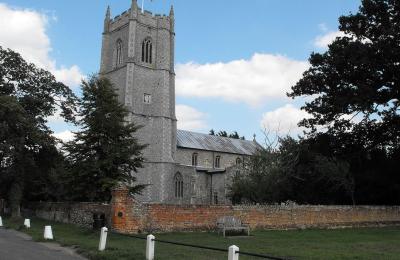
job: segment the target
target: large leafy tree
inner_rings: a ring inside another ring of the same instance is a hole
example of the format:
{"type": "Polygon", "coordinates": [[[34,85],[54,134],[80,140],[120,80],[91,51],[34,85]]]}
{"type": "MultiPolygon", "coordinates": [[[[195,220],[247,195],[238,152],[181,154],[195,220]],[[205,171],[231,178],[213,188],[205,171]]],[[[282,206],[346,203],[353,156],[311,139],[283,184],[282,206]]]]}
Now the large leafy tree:
{"type": "Polygon", "coordinates": [[[49,170],[56,168],[55,161],[52,161],[50,155],[59,156],[55,147],[56,141],[51,135],[52,132],[46,124],[48,117],[54,114],[57,110],[61,110],[61,115],[69,121],[73,121],[74,110],[76,98],[69,88],[56,80],[51,73],[26,62],[19,54],[11,50],[6,50],[0,47],[0,184],[0,194],[7,196],[14,216],[19,216],[19,207],[22,200],[32,195],[28,191],[35,187],[38,192],[43,186],[35,186],[35,181],[47,174],[49,170]],[[46,161],[38,159],[46,152],[52,150],[46,161]]]}
{"type": "Polygon", "coordinates": [[[306,140],[296,140],[290,137],[279,138],[279,147],[275,149],[270,146],[263,148],[259,148],[250,159],[245,161],[240,170],[240,174],[235,175],[229,188],[230,192],[229,194],[234,203],[244,202],[259,203],[270,203],[283,202],[288,200],[306,204],[320,204],[355,203],[354,196],[354,182],[351,175],[349,175],[349,168],[347,163],[330,156],[326,156],[312,149],[306,140]]]}
{"type": "Polygon", "coordinates": [[[121,183],[130,185],[132,193],[138,193],[144,186],[135,184],[136,178],[131,174],[142,166],[143,159],[142,154],[142,150],[145,146],[138,143],[137,139],[134,135],[138,128],[135,124],[127,121],[128,112],[124,106],[118,102],[117,96],[111,83],[108,79],[94,76],[86,82],[83,82],[82,89],[83,96],[80,105],[80,110],[79,114],[81,118],[78,123],[81,127],[82,131],[76,133],[76,138],[65,146],[71,166],[71,183],[73,187],[74,194],[71,195],[74,200],[97,201],[108,201],[111,197],[111,192],[112,188],[121,183]]]}
{"type": "Polygon", "coordinates": [[[336,39],[325,53],[313,53],[309,60],[311,67],[304,74],[302,79],[292,88],[291,97],[305,96],[312,97],[312,101],[306,102],[304,109],[313,116],[309,119],[305,119],[299,124],[311,129],[311,135],[315,135],[322,130],[334,138],[338,147],[359,146],[355,150],[362,148],[368,150],[378,147],[383,148],[394,148],[399,147],[400,135],[400,73],[400,2],[396,0],[363,0],[358,13],[339,17],[340,24],[339,28],[345,35],[336,39]]]}

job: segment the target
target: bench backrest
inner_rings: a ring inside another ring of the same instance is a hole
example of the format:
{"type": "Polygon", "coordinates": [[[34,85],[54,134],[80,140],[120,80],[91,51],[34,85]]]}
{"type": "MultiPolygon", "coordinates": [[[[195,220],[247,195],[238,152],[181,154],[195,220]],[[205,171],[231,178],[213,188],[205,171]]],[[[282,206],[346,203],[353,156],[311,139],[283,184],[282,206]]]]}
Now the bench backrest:
{"type": "Polygon", "coordinates": [[[219,223],[226,227],[238,227],[242,226],[242,221],[239,219],[233,216],[225,216],[218,219],[218,223],[219,223]]]}

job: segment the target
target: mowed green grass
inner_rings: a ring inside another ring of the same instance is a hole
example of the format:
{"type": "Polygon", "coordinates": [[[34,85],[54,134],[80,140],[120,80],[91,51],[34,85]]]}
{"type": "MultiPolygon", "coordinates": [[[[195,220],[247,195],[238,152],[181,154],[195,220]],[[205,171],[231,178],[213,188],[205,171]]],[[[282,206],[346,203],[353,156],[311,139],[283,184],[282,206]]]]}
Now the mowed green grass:
{"type": "MultiPolygon", "coordinates": [[[[315,229],[305,230],[274,231],[264,230],[252,231],[250,237],[230,237],[224,238],[216,233],[210,232],[192,232],[155,234],[156,238],[166,240],[227,249],[231,245],[236,245],[243,251],[297,259],[400,259],[400,227],[383,227],[381,228],[361,228],[326,230],[319,230],[315,229]]],[[[112,233],[108,234],[106,252],[97,252],[100,232],[78,227],[74,225],[64,224],[38,219],[31,219],[31,229],[22,228],[23,220],[15,220],[5,219],[4,223],[6,227],[18,229],[31,235],[35,240],[42,241],[44,226],[51,224],[56,241],[65,246],[77,247],[77,251],[91,259],[145,259],[145,240],[137,239],[127,236],[112,233]]],[[[155,254],[157,259],[172,259],[176,260],[183,259],[209,260],[216,259],[227,259],[227,253],[167,244],[156,242],[155,254]]],[[[240,255],[240,259],[262,259],[240,255]]]]}

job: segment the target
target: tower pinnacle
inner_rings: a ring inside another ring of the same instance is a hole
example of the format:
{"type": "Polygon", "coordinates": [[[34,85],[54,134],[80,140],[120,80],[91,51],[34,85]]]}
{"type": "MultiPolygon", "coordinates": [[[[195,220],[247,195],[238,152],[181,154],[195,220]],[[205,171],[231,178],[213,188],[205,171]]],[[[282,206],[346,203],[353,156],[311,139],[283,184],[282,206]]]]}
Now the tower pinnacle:
{"type": "Polygon", "coordinates": [[[138,7],[137,2],[137,0],[132,0],[131,5],[130,17],[133,18],[137,16],[138,7]]]}
{"type": "Polygon", "coordinates": [[[107,7],[106,15],[105,19],[108,20],[110,20],[111,16],[111,13],[110,6],[107,7]]]}
{"type": "Polygon", "coordinates": [[[172,4],[171,6],[169,16],[172,17],[174,17],[174,9],[172,4]]]}
{"type": "Polygon", "coordinates": [[[108,32],[109,31],[109,27],[111,18],[111,13],[110,6],[108,6],[107,9],[104,22],[104,32],[108,32]]]}

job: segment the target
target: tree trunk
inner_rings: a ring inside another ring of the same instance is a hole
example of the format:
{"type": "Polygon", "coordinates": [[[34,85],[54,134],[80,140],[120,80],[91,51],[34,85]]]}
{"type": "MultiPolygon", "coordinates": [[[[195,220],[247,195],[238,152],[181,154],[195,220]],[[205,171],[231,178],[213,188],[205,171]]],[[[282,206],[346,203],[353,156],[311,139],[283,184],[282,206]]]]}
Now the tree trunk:
{"type": "Polygon", "coordinates": [[[15,218],[20,217],[21,217],[20,207],[22,199],[23,191],[23,186],[21,183],[17,182],[13,182],[10,188],[9,193],[9,200],[11,211],[11,217],[15,218]]]}

